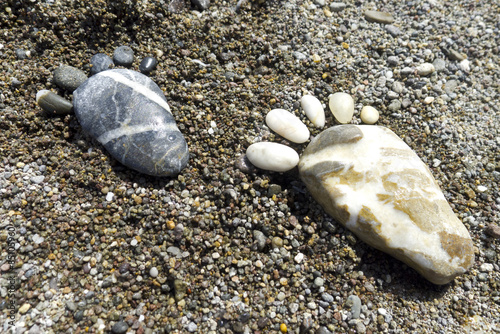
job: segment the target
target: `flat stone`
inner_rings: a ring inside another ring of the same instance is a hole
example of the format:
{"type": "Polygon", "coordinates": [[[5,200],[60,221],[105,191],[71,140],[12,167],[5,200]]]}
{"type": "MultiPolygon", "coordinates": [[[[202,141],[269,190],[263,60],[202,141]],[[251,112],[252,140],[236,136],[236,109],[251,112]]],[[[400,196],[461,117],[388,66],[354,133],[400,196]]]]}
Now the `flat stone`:
{"type": "Polygon", "coordinates": [[[58,95],[48,90],[42,90],[36,93],[36,102],[47,114],[52,115],[65,115],[69,114],[73,112],[73,104],[69,101],[58,95]]]}
{"type": "Polygon", "coordinates": [[[371,10],[367,10],[364,14],[366,20],[370,22],[375,22],[380,23],[389,24],[394,22],[394,18],[390,13],[379,11],[371,10]]]}
{"type": "Polygon", "coordinates": [[[53,80],[55,84],[59,87],[68,91],[72,92],[80,86],[87,79],[87,75],[82,71],[78,69],[71,66],[63,65],[55,69],[53,76],[53,80]]]}
{"type": "Polygon", "coordinates": [[[83,83],[74,93],[74,107],[75,113],[83,129],[103,145],[113,157],[124,165],[142,173],[155,176],[169,176],[177,174],[186,166],[189,157],[188,148],[184,137],[177,127],[169,106],[160,88],[148,77],[138,72],[124,69],[113,69],[96,74],[83,83]]]}
{"type": "Polygon", "coordinates": [[[299,163],[299,174],[313,196],[329,214],[368,244],[397,258],[415,269],[430,281],[436,284],[446,284],[469,269],[474,261],[473,246],[469,233],[450,207],[429,169],[411,149],[396,135],[385,127],[370,125],[341,125],[327,129],[314,138],[303,153],[299,163]]]}

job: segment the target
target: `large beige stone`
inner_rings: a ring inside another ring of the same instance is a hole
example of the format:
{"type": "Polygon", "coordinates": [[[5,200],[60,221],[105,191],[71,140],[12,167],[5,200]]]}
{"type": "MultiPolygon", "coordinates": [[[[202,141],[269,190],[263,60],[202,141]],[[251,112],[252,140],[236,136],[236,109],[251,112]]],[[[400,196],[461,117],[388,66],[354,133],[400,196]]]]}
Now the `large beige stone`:
{"type": "Polygon", "coordinates": [[[412,267],[434,284],[446,284],[469,269],[474,260],[473,245],[468,231],[451,209],[429,169],[411,149],[395,134],[385,127],[369,125],[340,125],[325,130],[312,140],[304,152],[298,166],[301,177],[314,197],[329,214],[368,244],[391,255],[412,267]]]}

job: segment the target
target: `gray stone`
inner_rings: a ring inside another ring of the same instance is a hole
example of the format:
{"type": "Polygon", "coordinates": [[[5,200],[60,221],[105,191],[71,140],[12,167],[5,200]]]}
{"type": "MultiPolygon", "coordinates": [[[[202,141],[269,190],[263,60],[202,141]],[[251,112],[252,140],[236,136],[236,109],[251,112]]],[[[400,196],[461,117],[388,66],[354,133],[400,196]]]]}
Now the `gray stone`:
{"type": "Polygon", "coordinates": [[[394,18],[393,17],[390,13],[372,10],[367,10],[369,11],[365,11],[364,15],[367,21],[388,24],[394,22],[394,18]]]}
{"type": "Polygon", "coordinates": [[[186,166],[189,156],[187,145],[184,137],[178,129],[167,102],[160,88],[148,77],[138,72],[124,69],[113,69],[96,74],[83,83],[74,93],[74,107],[75,113],[83,129],[103,145],[113,157],[126,166],[145,174],[156,176],[169,176],[177,174],[186,166]]]}
{"type": "Polygon", "coordinates": [[[127,323],[123,321],[119,321],[113,325],[111,329],[111,332],[115,334],[121,334],[126,333],[129,327],[127,323]]]}
{"type": "Polygon", "coordinates": [[[456,88],[457,87],[459,82],[456,80],[452,80],[454,79],[447,81],[444,86],[444,91],[448,94],[449,94],[453,93],[456,88]]]}
{"type": "Polygon", "coordinates": [[[107,55],[103,53],[97,53],[92,57],[90,61],[91,67],[90,72],[91,70],[91,75],[94,75],[98,73],[112,68],[113,66],[113,60],[107,55]]]}
{"type": "Polygon", "coordinates": [[[388,107],[389,110],[394,112],[400,110],[401,108],[401,102],[399,100],[395,99],[396,100],[392,100],[388,107]]]}
{"type": "Polygon", "coordinates": [[[82,71],[78,69],[71,66],[63,65],[55,69],[53,76],[53,80],[55,84],[59,87],[68,91],[72,92],[80,86],[87,79],[87,75],[82,71]]]}
{"type": "Polygon", "coordinates": [[[351,314],[353,319],[358,319],[360,315],[361,311],[361,302],[360,298],[356,295],[350,295],[347,300],[345,305],[351,308],[351,314]]]}
{"type": "Polygon", "coordinates": [[[153,71],[156,67],[158,63],[156,59],[153,57],[145,57],[141,62],[139,66],[139,69],[142,73],[147,74],[148,74],[153,71]]]}
{"type": "Polygon", "coordinates": [[[261,251],[265,248],[267,239],[264,233],[258,230],[254,230],[253,232],[253,236],[255,240],[256,245],[258,250],[261,251]]]}
{"type": "Polygon", "coordinates": [[[116,49],[115,50],[113,56],[113,61],[115,65],[125,66],[126,67],[130,67],[132,64],[134,60],[134,53],[132,49],[128,46],[121,46],[116,49]]]}
{"type": "Polygon", "coordinates": [[[397,27],[393,25],[390,24],[385,26],[386,31],[390,33],[393,37],[397,37],[397,36],[401,35],[401,30],[397,27]]]}
{"type": "Polygon", "coordinates": [[[339,2],[333,2],[328,6],[330,6],[330,10],[333,12],[339,12],[345,9],[347,5],[345,3],[339,2]]]}
{"type": "Polygon", "coordinates": [[[436,58],[432,64],[434,65],[435,71],[440,72],[446,69],[446,64],[445,60],[438,58],[437,60],[436,58]]]}
{"type": "Polygon", "coordinates": [[[47,114],[52,115],[65,115],[69,114],[73,112],[73,104],[69,101],[58,95],[48,90],[42,90],[36,93],[36,102],[47,114]]]}

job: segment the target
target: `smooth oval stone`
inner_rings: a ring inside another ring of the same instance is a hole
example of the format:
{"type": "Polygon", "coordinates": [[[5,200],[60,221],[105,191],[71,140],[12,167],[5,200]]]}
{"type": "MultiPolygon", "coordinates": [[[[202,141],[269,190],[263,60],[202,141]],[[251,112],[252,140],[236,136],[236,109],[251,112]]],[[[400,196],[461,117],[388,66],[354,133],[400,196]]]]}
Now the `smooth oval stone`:
{"type": "Polygon", "coordinates": [[[364,106],[361,111],[360,116],[361,120],[366,124],[374,124],[378,121],[379,117],[379,113],[377,109],[371,106],[364,106]]]}
{"type": "Polygon", "coordinates": [[[313,139],[304,152],[299,163],[299,174],[313,196],[329,214],[368,244],[397,258],[415,269],[430,281],[436,284],[445,284],[467,271],[474,262],[473,245],[469,233],[450,207],[429,169],[411,149],[395,134],[385,127],[370,125],[341,125],[327,129],[313,139]]]}
{"type": "Polygon", "coordinates": [[[315,126],[320,128],[324,127],[325,123],[325,114],[324,109],[320,101],[315,97],[311,95],[304,95],[301,99],[301,105],[305,113],[308,118],[315,126]]]}
{"type": "Polygon", "coordinates": [[[268,142],[259,142],[251,145],[247,148],[246,155],[249,161],[255,166],[262,169],[279,172],[284,172],[290,170],[296,166],[299,161],[299,157],[296,151],[289,147],[278,143],[268,142]]]}
{"type": "Polygon", "coordinates": [[[332,113],[337,121],[342,124],[349,123],[352,119],[354,112],[354,101],[352,97],[346,93],[338,92],[329,96],[329,106],[332,113]]]}
{"type": "Polygon", "coordinates": [[[126,66],[124,67],[129,67],[133,64],[134,58],[134,53],[132,49],[128,46],[121,46],[117,48],[116,48],[113,55],[113,61],[115,65],[126,66]]]}
{"type": "Polygon", "coordinates": [[[300,119],[289,112],[283,109],[272,109],[266,116],[266,125],[274,131],[285,138],[293,142],[298,143],[303,143],[309,139],[310,133],[306,126],[300,119]]]}
{"type": "Polygon", "coordinates": [[[71,102],[56,94],[48,90],[42,90],[36,93],[36,101],[39,106],[46,112],[51,115],[65,115],[70,114],[73,110],[73,106],[71,102]]]}
{"type": "Polygon", "coordinates": [[[141,62],[139,66],[139,69],[142,73],[147,74],[148,74],[153,71],[156,67],[158,63],[156,59],[153,57],[145,57],[141,62]]]}
{"type": "Polygon", "coordinates": [[[86,80],[74,93],[74,107],[75,113],[83,129],[100,142],[109,152],[116,159],[126,166],[143,173],[156,176],[169,176],[179,173],[187,164],[189,155],[186,141],[178,129],[168,104],[161,89],[149,78],[141,73],[125,69],[113,69],[99,73],[86,80]]]}
{"type": "Polygon", "coordinates": [[[78,69],[71,66],[66,65],[62,65],[55,70],[53,76],[53,80],[56,85],[62,89],[72,92],[86,80],[87,80],[87,75],[82,71],[78,69]]]}
{"type": "Polygon", "coordinates": [[[416,71],[417,69],[417,74],[421,76],[425,76],[430,74],[434,72],[435,70],[434,65],[430,63],[424,63],[417,66],[416,71]]]}
{"type": "Polygon", "coordinates": [[[364,15],[367,21],[372,22],[376,22],[380,23],[389,24],[394,22],[394,18],[393,17],[390,13],[379,11],[371,10],[367,10],[369,11],[365,11],[364,15]]]}
{"type": "Polygon", "coordinates": [[[97,53],[91,58],[90,62],[91,66],[90,71],[91,71],[91,75],[94,75],[98,73],[112,68],[113,66],[113,60],[107,55],[103,53],[97,53]]]}

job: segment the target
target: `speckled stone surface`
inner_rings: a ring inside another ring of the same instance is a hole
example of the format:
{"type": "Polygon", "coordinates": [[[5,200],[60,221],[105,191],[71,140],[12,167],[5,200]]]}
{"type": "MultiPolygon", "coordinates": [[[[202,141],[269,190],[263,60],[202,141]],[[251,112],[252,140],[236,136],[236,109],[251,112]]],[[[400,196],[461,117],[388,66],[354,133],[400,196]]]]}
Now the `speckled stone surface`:
{"type": "Polygon", "coordinates": [[[427,166],[419,158],[397,135],[387,128],[378,126],[367,126],[345,125],[330,128],[318,135],[305,150],[299,162],[299,169],[301,177],[314,197],[328,213],[367,243],[401,260],[414,268],[430,281],[436,284],[446,284],[470,268],[474,260],[472,241],[466,228],[458,219],[453,212],[427,166]]]}
{"type": "Polygon", "coordinates": [[[186,166],[189,155],[186,142],[182,134],[179,130],[161,89],[149,78],[138,72],[122,69],[114,69],[96,74],[79,87],[74,93],[74,109],[80,123],[85,131],[95,138],[109,151],[112,156],[123,164],[139,172],[155,176],[170,176],[178,173],[186,166]]]}

